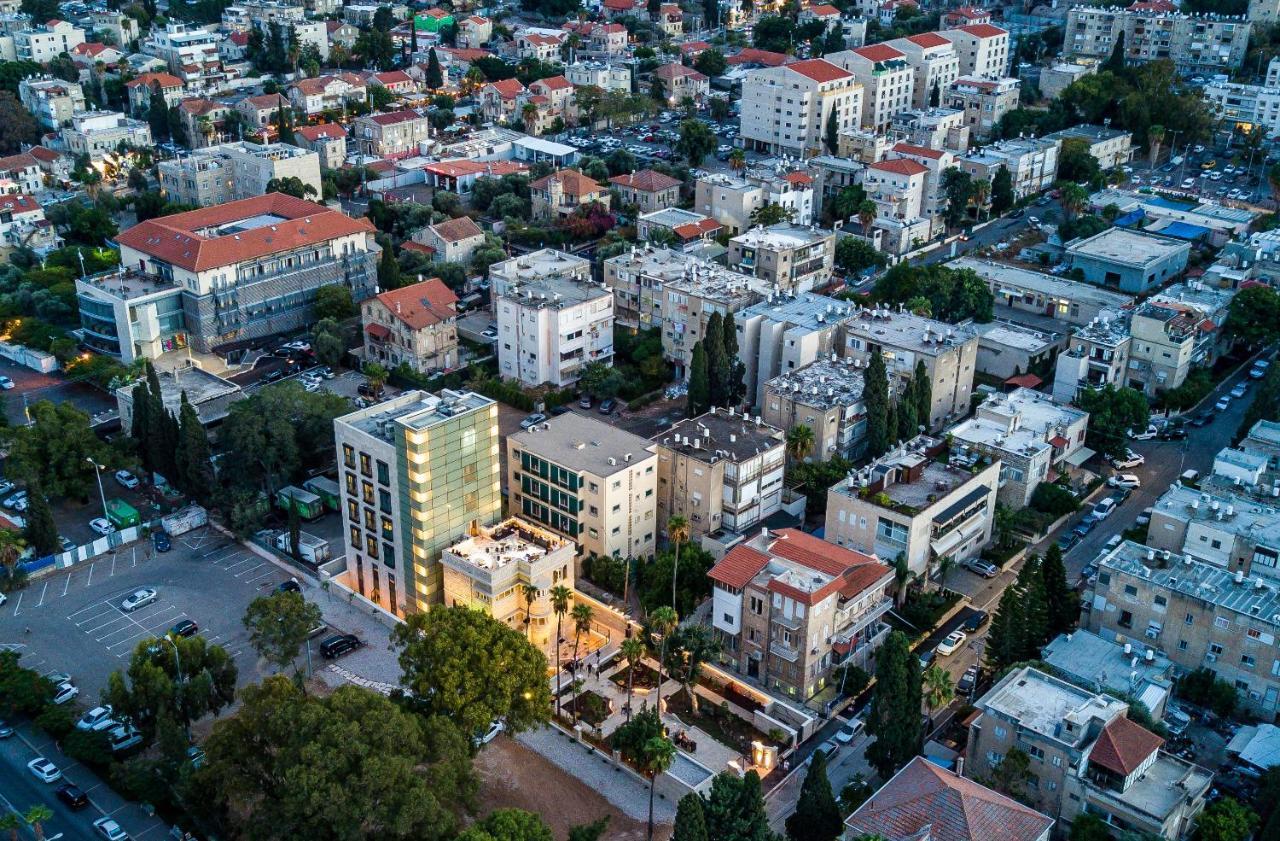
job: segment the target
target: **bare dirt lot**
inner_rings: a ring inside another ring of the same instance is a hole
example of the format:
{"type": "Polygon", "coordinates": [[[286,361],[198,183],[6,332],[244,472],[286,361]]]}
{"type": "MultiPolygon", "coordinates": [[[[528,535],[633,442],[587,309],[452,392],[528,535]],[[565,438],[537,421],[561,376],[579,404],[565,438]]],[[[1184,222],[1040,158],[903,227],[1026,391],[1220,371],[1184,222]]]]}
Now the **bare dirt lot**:
{"type": "MultiPolygon", "coordinates": [[[[479,753],[475,763],[476,770],[481,779],[480,814],[485,815],[499,808],[519,808],[540,814],[550,827],[556,838],[565,838],[572,826],[591,822],[606,814],[610,816],[609,825],[603,837],[613,841],[643,841],[646,836],[646,823],[627,817],[602,796],[539,755],[512,739],[501,735],[479,753]]],[[[655,838],[665,841],[671,837],[670,825],[655,826],[655,838]]]]}

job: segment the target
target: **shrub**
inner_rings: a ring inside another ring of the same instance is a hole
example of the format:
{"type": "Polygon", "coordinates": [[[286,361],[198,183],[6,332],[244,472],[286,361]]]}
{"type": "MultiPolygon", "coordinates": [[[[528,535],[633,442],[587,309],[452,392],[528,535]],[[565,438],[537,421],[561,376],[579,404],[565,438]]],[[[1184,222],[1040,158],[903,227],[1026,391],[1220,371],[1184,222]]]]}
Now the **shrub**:
{"type": "Polygon", "coordinates": [[[56,740],[61,740],[73,731],[75,722],[71,709],[65,705],[56,705],[50,704],[35,717],[35,724],[56,740]]]}
{"type": "Polygon", "coordinates": [[[1080,506],[1079,500],[1068,490],[1060,485],[1050,482],[1041,482],[1035,489],[1031,497],[1030,506],[1038,511],[1052,515],[1056,518],[1075,512],[1080,506]]]}
{"type": "Polygon", "coordinates": [[[99,768],[103,768],[109,765],[112,759],[107,735],[102,732],[86,732],[74,729],[63,738],[62,749],[68,756],[84,764],[99,768]]]}

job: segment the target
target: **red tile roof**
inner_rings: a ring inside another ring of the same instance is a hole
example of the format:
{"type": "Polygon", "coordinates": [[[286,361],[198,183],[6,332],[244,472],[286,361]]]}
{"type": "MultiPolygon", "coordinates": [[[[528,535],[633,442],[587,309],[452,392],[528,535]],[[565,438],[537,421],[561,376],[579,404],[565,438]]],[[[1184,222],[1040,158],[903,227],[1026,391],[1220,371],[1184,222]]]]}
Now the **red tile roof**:
{"type": "Polygon", "coordinates": [[[371,121],[379,125],[395,125],[411,121],[427,119],[415,111],[406,109],[388,113],[375,114],[368,117],[371,121]]]}
{"type": "Polygon", "coordinates": [[[413,84],[413,79],[408,74],[401,70],[391,71],[373,74],[373,78],[385,86],[396,84],[413,84]]]}
{"type": "Polygon", "coordinates": [[[811,59],[792,63],[787,66],[789,70],[805,76],[819,83],[826,83],[853,76],[850,72],[837,65],[822,59],[811,59]]]}
{"type": "Polygon", "coordinates": [[[391,314],[412,330],[419,330],[442,322],[456,315],[455,306],[459,299],[438,277],[377,295],[377,300],[385,306],[391,314]]]}
{"type": "Polygon", "coordinates": [[[901,159],[885,160],[869,165],[871,169],[909,176],[927,173],[929,169],[915,160],[901,159]]]}
{"type": "Polygon", "coordinates": [[[709,42],[703,41],[694,41],[682,44],[680,48],[682,53],[686,55],[690,55],[704,51],[711,46],[709,42]]]}
{"type": "Polygon", "coordinates": [[[771,557],[787,560],[829,576],[830,580],[823,586],[811,592],[806,592],[778,578],[768,581],[768,589],[807,604],[813,604],[837,592],[846,598],[854,597],[892,575],[891,568],[869,555],[832,544],[797,529],[783,529],[773,534],[766,553],[746,544],[738,545],[711,569],[710,578],[740,590],[765,568],[771,557]]]}
{"type": "Polygon", "coordinates": [[[1070,444],[1070,440],[1060,435],[1055,435],[1048,441],[1055,449],[1065,449],[1070,444]]]}
{"type": "Polygon", "coordinates": [[[685,241],[689,241],[707,236],[721,229],[721,224],[710,218],[705,218],[696,222],[685,223],[674,227],[672,232],[685,241]]]}
{"type": "Polygon", "coordinates": [[[870,61],[877,62],[881,62],[905,59],[905,55],[899,51],[884,44],[874,44],[853,50],[853,52],[870,61]]]}
{"type": "Polygon", "coordinates": [[[812,15],[820,17],[833,15],[838,17],[840,13],[839,9],[831,5],[825,4],[818,4],[809,7],[808,12],[812,15]]]}
{"type": "Polygon", "coordinates": [[[895,145],[891,150],[903,154],[934,159],[941,159],[944,153],[943,151],[901,142],[895,145]]]}
{"type": "Polygon", "coordinates": [[[604,188],[592,179],[576,170],[564,169],[530,183],[530,189],[541,190],[546,190],[554,179],[560,181],[564,194],[572,196],[584,196],[601,192],[604,188]]]}
{"type": "Polygon", "coordinates": [[[1164,739],[1125,717],[1118,717],[1103,728],[1089,755],[1089,761],[1124,777],[1137,770],[1150,755],[1164,744],[1164,739]]]}
{"type": "Polygon", "coordinates": [[[452,243],[477,236],[483,236],[483,231],[474,220],[467,216],[461,216],[430,226],[431,230],[444,241],[452,243]]]}
{"type": "Polygon", "coordinates": [[[711,568],[708,574],[712,579],[733,588],[741,589],[769,563],[769,556],[745,545],[736,546],[711,568]]]}
{"type": "Polygon", "coordinates": [[[678,77],[687,77],[696,81],[708,79],[705,75],[694,69],[683,65],[678,62],[672,62],[665,65],[660,66],[653,71],[655,77],[664,80],[671,80],[678,77]]]}
{"type": "Polygon", "coordinates": [[[785,54],[753,48],[744,48],[738,53],[727,58],[727,63],[732,65],[750,63],[773,67],[781,66],[787,63],[789,57],[785,54]]]}
{"type": "Polygon", "coordinates": [[[794,185],[803,185],[812,184],[814,180],[811,175],[802,172],[794,171],[784,175],[784,180],[794,185]]]}
{"type": "Polygon", "coordinates": [[[140,75],[131,80],[124,85],[128,88],[133,88],[142,85],[150,85],[154,83],[159,85],[163,88],[174,87],[181,87],[183,84],[182,80],[177,77],[165,72],[148,72],[140,75]]]}
{"type": "Polygon", "coordinates": [[[573,85],[562,75],[555,75],[538,80],[532,84],[539,85],[549,90],[573,89],[573,85]]]}
{"type": "Polygon", "coordinates": [[[0,209],[14,213],[27,213],[41,210],[41,205],[33,198],[29,196],[21,194],[9,194],[0,196],[0,209]]]}
{"type": "Polygon", "coordinates": [[[1010,377],[1005,380],[1005,384],[1020,387],[1033,389],[1037,388],[1043,383],[1042,379],[1035,375],[1030,373],[1010,377]]]}
{"type": "Polygon", "coordinates": [[[251,96],[242,101],[259,110],[283,107],[291,107],[288,99],[281,94],[277,93],[255,96],[251,96]]]}
{"type": "Polygon", "coordinates": [[[38,167],[39,163],[34,153],[36,149],[41,149],[44,147],[33,147],[32,151],[5,157],[0,157],[0,173],[5,173],[32,167],[38,167]]]}
{"type": "Polygon", "coordinates": [[[427,172],[448,177],[464,177],[470,175],[477,175],[485,171],[485,166],[480,163],[466,159],[457,159],[448,161],[432,162],[423,167],[427,172]]]}
{"type": "Polygon", "coordinates": [[[982,8],[970,6],[962,6],[948,12],[947,15],[951,17],[960,17],[974,19],[990,18],[990,12],[982,8]]]}
{"type": "Polygon", "coordinates": [[[343,127],[334,124],[323,123],[314,125],[301,126],[294,129],[295,136],[301,136],[311,143],[320,140],[333,140],[346,137],[346,133],[343,127]]]}
{"type": "Polygon", "coordinates": [[[642,192],[655,192],[679,186],[681,182],[677,179],[650,169],[644,169],[633,173],[610,177],[610,183],[642,192]]]}
{"type": "Polygon", "coordinates": [[[1053,825],[1053,819],[984,786],[934,765],[922,757],[916,756],[845,821],[850,837],[878,834],[890,839],[927,838],[931,841],[1034,841],[1053,825]]]}
{"type": "Polygon", "coordinates": [[[770,545],[770,551],[779,557],[783,557],[825,573],[837,575],[851,567],[866,564],[878,564],[876,557],[858,551],[835,545],[815,536],[793,528],[774,531],[776,538],[770,545]]]}
{"type": "Polygon", "coordinates": [[[116,240],[122,245],[190,271],[198,271],[232,265],[259,257],[321,243],[342,236],[374,232],[374,227],[366,218],[355,219],[319,204],[278,193],[266,195],[145,221],[119,234],[116,240]],[[278,223],[222,235],[200,231],[265,214],[281,217],[278,223]]]}
{"type": "Polygon", "coordinates": [[[525,91],[525,86],[517,79],[512,78],[491,82],[486,86],[492,88],[499,93],[502,98],[512,98],[525,91]]]}
{"type": "Polygon", "coordinates": [[[909,36],[905,39],[924,48],[948,46],[951,42],[935,32],[927,32],[909,36]]]}
{"type": "Polygon", "coordinates": [[[447,54],[458,61],[466,62],[470,62],[489,57],[493,55],[490,51],[476,48],[455,48],[439,47],[438,50],[447,54]]]}
{"type": "Polygon", "coordinates": [[[1001,28],[988,24],[975,24],[959,27],[959,31],[963,31],[980,38],[987,38],[998,37],[1003,35],[1007,36],[1008,32],[1001,28]]]}

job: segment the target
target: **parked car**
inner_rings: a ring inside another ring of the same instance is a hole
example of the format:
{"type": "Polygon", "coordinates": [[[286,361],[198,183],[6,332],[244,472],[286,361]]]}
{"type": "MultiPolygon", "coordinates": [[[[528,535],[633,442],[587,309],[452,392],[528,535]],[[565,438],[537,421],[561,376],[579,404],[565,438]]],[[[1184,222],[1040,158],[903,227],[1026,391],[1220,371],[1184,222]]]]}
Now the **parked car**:
{"type": "Polygon", "coordinates": [[[1110,462],[1113,467],[1118,470],[1123,470],[1145,465],[1145,457],[1128,448],[1125,456],[1111,459],[1110,462]]]}
{"type": "Polygon", "coordinates": [[[1113,497],[1107,497],[1095,504],[1092,511],[1092,515],[1095,521],[1101,521],[1105,519],[1113,513],[1118,505],[1117,500],[1113,497]]]}
{"type": "Polygon", "coordinates": [[[1089,534],[1097,524],[1098,520],[1091,515],[1087,515],[1074,527],[1073,532],[1081,538],[1081,539],[1089,534]]]}
{"type": "Polygon", "coordinates": [[[0,720],[0,739],[6,739],[12,737],[15,733],[13,727],[7,724],[4,720],[0,720]]]}
{"type": "Polygon", "coordinates": [[[958,695],[967,696],[972,692],[976,684],[978,673],[978,667],[972,664],[963,674],[956,683],[956,690],[958,695]]]}
{"type": "Polygon", "coordinates": [[[158,531],[152,534],[154,546],[157,552],[162,553],[170,551],[172,547],[171,539],[167,533],[163,531],[158,531]]]}
{"type": "Polygon", "coordinates": [[[968,616],[962,624],[960,629],[968,633],[976,633],[989,619],[989,614],[985,611],[978,610],[968,616]]]}
{"type": "Polygon", "coordinates": [[[959,649],[967,639],[967,634],[959,630],[951,632],[938,646],[937,650],[938,656],[949,656],[959,649]]]}
{"type": "Polygon", "coordinates": [[[1139,477],[1134,474],[1118,474],[1110,477],[1107,481],[1108,486],[1115,488],[1122,488],[1137,489],[1141,487],[1141,481],[1139,477]]]}
{"type": "Polygon", "coordinates": [[[85,713],[75,725],[77,730],[93,732],[109,729],[116,725],[112,718],[113,708],[109,705],[103,705],[94,708],[85,713]]]}
{"type": "Polygon", "coordinates": [[[1249,372],[1248,376],[1252,379],[1261,379],[1265,376],[1266,372],[1264,368],[1260,368],[1256,364],[1249,372]]]}
{"type": "Polygon", "coordinates": [[[361,646],[362,642],[353,634],[342,634],[329,637],[322,642],[320,648],[322,656],[326,659],[334,659],[361,646]]]}
{"type": "Polygon", "coordinates": [[[493,741],[499,734],[505,731],[505,723],[500,719],[495,719],[483,733],[478,735],[476,739],[479,745],[486,745],[493,741]]]}
{"type": "Polygon", "coordinates": [[[854,718],[843,725],[835,734],[835,739],[842,744],[849,744],[864,729],[865,723],[860,719],[854,718]]]}
{"type": "Polygon", "coordinates": [[[98,834],[108,841],[129,841],[129,836],[117,822],[113,818],[105,817],[94,821],[93,825],[98,834]]]}
{"type": "Polygon", "coordinates": [[[1150,524],[1153,511],[1153,507],[1147,507],[1141,512],[1135,520],[1135,525],[1141,526],[1150,524]]]}
{"type": "Polygon", "coordinates": [[[138,488],[140,480],[129,471],[123,469],[117,471],[114,475],[115,480],[121,485],[128,489],[138,488]]]}
{"type": "Polygon", "coordinates": [[[1215,408],[1219,413],[1227,410],[1230,404],[1231,399],[1229,395],[1223,395],[1215,404],[1215,408]]]}
{"type": "Polygon", "coordinates": [[[79,810],[89,805],[89,801],[87,796],[79,787],[72,783],[65,783],[55,791],[56,797],[73,810],[79,810]]]}
{"type": "Polygon", "coordinates": [[[125,612],[132,612],[155,602],[158,597],[157,591],[153,588],[140,588],[125,598],[122,602],[120,607],[125,612]]]}
{"type": "Polygon", "coordinates": [[[27,767],[32,775],[43,782],[48,783],[52,783],[62,778],[62,772],[54,763],[43,757],[37,757],[27,763],[27,767]]]}
{"type": "Polygon", "coordinates": [[[7,376],[0,376],[0,389],[9,390],[15,388],[15,385],[11,378],[7,376]]]}
{"type": "Polygon", "coordinates": [[[1128,430],[1129,437],[1135,440],[1150,440],[1156,438],[1158,434],[1158,428],[1154,425],[1149,425],[1143,430],[1128,430]]]}
{"type": "Polygon", "coordinates": [[[1166,427],[1157,436],[1160,441],[1179,441],[1187,439],[1188,434],[1184,428],[1180,427],[1166,427]]]}
{"type": "Polygon", "coordinates": [[[1242,380],[1233,387],[1230,392],[1230,396],[1237,399],[1244,397],[1247,391],[1248,387],[1247,381],[1242,380]]]}
{"type": "Polygon", "coordinates": [[[275,589],[276,593],[292,592],[301,594],[301,589],[300,584],[296,578],[291,578],[288,580],[280,583],[275,589]]]}
{"type": "Polygon", "coordinates": [[[963,566],[973,572],[985,578],[993,578],[999,574],[999,568],[992,564],[979,558],[972,558],[964,561],[963,566]]]}
{"type": "Polygon", "coordinates": [[[61,705],[69,702],[80,694],[79,688],[68,682],[65,682],[57,685],[52,701],[56,705],[61,705]]]}
{"type": "Polygon", "coordinates": [[[1065,553],[1080,543],[1082,536],[1074,531],[1068,531],[1061,534],[1056,542],[1061,552],[1065,553]]]}
{"type": "Polygon", "coordinates": [[[1193,427],[1200,428],[1205,426],[1212,422],[1214,415],[1211,411],[1206,411],[1194,416],[1190,422],[1193,427]]]}
{"type": "Polygon", "coordinates": [[[528,430],[537,425],[546,421],[547,419],[546,415],[539,413],[534,413],[523,419],[520,423],[521,429],[528,430]]]}
{"type": "Polygon", "coordinates": [[[580,398],[578,404],[580,408],[589,409],[593,406],[592,396],[589,394],[583,394],[580,398]]]}
{"type": "Polygon", "coordinates": [[[486,328],[481,334],[483,338],[492,340],[496,340],[498,337],[498,331],[493,328],[486,328]]]}
{"type": "Polygon", "coordinates": [[[168,634],[174,637],[190,637],[199,632],[199,626],[195,621],[188,619],[184,619],[172,626],[168,634]]]}
{"type": "Polygon", "coordinates": [[[3,502],[3,507],[8,509],[21,510],[25,509],[27,502],[27,490],[22,490],[7,497],[3,502]]]}
{"type": "Polygon", "coordinates": [[[608,398],[600,403],[598,410],[600,414],[607,415],[611,415],[617,407],[617,401],[612,398],[608,398]]]}

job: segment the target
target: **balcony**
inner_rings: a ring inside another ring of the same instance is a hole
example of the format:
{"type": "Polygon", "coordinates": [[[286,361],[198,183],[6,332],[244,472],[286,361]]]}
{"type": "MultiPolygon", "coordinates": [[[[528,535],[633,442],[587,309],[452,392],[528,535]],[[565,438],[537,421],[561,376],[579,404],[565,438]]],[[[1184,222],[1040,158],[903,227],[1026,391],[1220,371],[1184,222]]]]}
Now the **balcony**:
{"type": "Polygon", "coordinates": [[[772,640],[770,643],[769,651],[787,661],[793,663],[797,661],[800,651],[786,644],[780,640],[772,640]]]}

